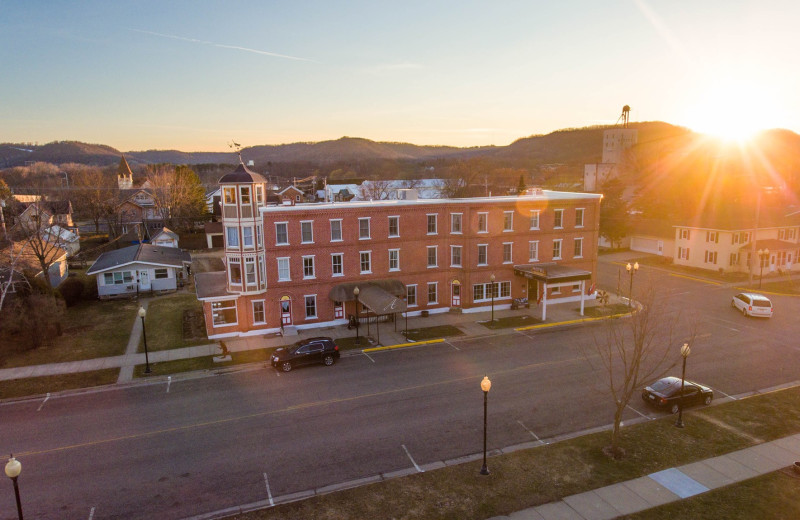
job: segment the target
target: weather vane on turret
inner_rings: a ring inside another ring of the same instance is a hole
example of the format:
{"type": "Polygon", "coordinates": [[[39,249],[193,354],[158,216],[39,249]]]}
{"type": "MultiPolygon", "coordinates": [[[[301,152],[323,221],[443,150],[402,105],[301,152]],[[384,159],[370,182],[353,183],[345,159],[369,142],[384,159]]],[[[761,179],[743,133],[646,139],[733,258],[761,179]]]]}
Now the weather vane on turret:
{"type": "Polygon", "coordinates": [[[241,145],[232,140],[228,143],[230,148],[234,150],[237,154],[238,157],[241,164],[243,164],[242,158],[241,155],[241,145]]]}

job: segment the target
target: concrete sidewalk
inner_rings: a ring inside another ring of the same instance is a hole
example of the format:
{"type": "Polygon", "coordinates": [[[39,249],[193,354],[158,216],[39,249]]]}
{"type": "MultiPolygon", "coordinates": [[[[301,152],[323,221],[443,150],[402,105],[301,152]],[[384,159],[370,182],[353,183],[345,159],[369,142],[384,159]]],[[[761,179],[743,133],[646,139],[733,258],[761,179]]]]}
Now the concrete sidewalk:
{"type": "Polygon", "coordinates": [[[541,505],[513,513],[508,516],[497,516],[492,519],[535,520],[607,520],[683,499],[785,468],[791,467],[795,461],[800,460],[800,433],[723,455],[660,471],[646,476],[563,498],[559,501],[541,505]]]}
{"type": "MultiPolygon", "coordinates": [[[[68,362],[0,369],[0,380],[6,380],[83,372],[118,367],[122,368],[118,379],[119,383],[131,381],[134,367],[145,363],[145,354],[137,352],[142,333],[141,320],[137,318],[134,322],[125,355],[68,362]]],[[[513,328],[491,330],[480,323],[490,321],[492,314],[491,310],[471,313],[461,313],[447,312],[432,314],[426,317],[415,316],[407,319],[408,330],[446,325],[457,327],[463,333],[463,337],[475,337],[510,334],[517,334],[513,328]]],[[[356,329],[348,329],[346,325],[333,326],[298,330],[298,335],[284,336],[277,334],[231,338],[223,339],[229,351],[234,352],[278,347],[292,344],[301,339],[318,336],[328,336],[334,338],[355,338],[356,329]]],[[[550,327],[574,323],[584,317],[579,314],[579,301],[547,306],[547,320],[540,322],[541,308],[533,301],[528,308],[510,310],[506,299],[495,304],[494,318],[529,315],[532,323],[540,323],[550,327]]],[[[406,319],[401,317],[396,322],[364,323],[359,328],[363,348],[397,345],[409,342],[402,332],[406,326],[406,319]]],[[[205,345],[149,352],[149,362],[151,363],[221,354],[218,342],[210,342],[205,345]]],[[[595,300],[586,300],[585,309],[600,305],[595,300]]],[[[609,304],[627,302],[625,299],[612,296],[609,304]]],[[[145,307],[148,301],[140,300],[145,307]]]]}

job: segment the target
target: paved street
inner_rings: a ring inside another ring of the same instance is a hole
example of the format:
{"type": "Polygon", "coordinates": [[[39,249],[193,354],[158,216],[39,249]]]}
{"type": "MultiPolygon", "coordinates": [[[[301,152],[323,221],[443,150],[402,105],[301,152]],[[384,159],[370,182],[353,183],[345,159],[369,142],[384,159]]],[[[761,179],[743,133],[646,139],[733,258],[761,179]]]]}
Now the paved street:
{"type": "MultiPolygon", "coordinates": [[[[264,366],[223,375],[141,385],[1,404],[0,447],[17,455],[25,467],[19,481],[27,515],[33,518],[181,518],[362,478],[403,471],[480,452],[482,437],[482,394],[478,384],[485,373],[494,381],[489,398],[489,448],[496,449],[610,424],[611,411],[600,365],[593,357],[593,338],[603,335],[603,323],[528,332],[509,331],[482,338],[457,338],[439,344],[377,353],[348,355],[333,367],[308,367],[284,375],[264,366]]],[[[673,311],[682,310],[677,325],[688,330],[697,316],[697,333],[686,376],[711,385],[720,399],[799,380],[795,337],[800,327],[794,319],[800,300],[774,296],[775,317],[770,320],[745,319],[728,306],[734,290],[643,267],[634,279],[634,294],[650,281],[668,297],[673,311]]],[[[600,263],[601,287],[616,290],[618,265],[600,263]]],[[[634,399],[625,420],[642,420],[656,415],[634,399]]],[[[0,518],[14,518],[13,494],[0,492],[0,518]]]]}

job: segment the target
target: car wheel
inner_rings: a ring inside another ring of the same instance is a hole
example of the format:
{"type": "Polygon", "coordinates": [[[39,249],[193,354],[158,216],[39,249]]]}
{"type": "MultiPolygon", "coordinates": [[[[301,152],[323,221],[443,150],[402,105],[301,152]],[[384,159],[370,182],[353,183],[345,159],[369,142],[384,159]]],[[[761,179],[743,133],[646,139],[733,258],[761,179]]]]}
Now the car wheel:
{"type": "Polygon", "coordinates": [[[743,316],[747,317],[748,316],[746,308],[743,308],[742,311],[743,316]]]}
{"type": "Polygon", "coordinates": [[[291,363],[287,361],[287,362],[282,363],[281,366],[282,371],[286,372],[290,372],[292,369],[293,368],[291,363]]]}
{"type": "Polygon", "coordinates": [[[330,366],[334,364],[334,359],[332,355],[327,355],[323,358],[323,362],[326,366],[330,366]]]}
{"type": "Polygon", "coordinates": [[[732,299],[731,303],[731,307],[734,308],[736,307],[735,303],[732,299]]]}
{"type": "Polygon", "coordinates": [[[704,398],[704,404],[706,405],[710,405],[712,401],[712,396],[709,395],[704,398]]]}
{"type": "Polygon", "coordinates": [[[672,405],[670,410],[672,414],[674,414],[678,413],[679,409],[679,405],[676,403],[672,405]]]}

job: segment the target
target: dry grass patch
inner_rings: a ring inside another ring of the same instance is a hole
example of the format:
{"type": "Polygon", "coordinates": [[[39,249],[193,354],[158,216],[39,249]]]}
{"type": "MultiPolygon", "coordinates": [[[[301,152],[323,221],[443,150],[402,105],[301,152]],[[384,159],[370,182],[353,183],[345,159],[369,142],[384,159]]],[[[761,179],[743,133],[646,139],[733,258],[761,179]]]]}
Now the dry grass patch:
{"type": "Polygon", "coordinates": [[[43,395],[49,392],[53,392],[113,384],[117,382],[120,368],[108,369],[70,374],[37,377],[0,381],[0,399],[12,398],[37,395],[43,395]]]}

